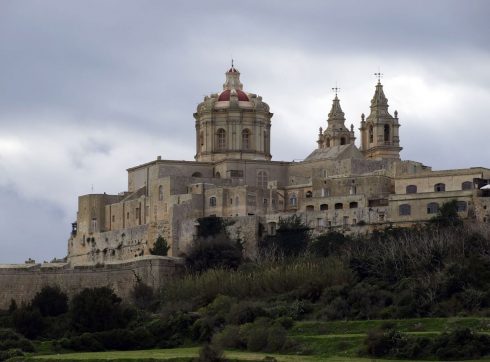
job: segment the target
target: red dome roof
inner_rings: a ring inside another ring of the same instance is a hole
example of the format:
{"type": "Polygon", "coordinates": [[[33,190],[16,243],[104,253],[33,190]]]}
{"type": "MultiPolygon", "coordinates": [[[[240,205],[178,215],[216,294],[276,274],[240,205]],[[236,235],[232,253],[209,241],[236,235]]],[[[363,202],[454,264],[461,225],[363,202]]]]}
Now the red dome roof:
{"type": "MultiPolygon", "coordinates": [[[[229,90],[225,90],[219,95],[218,100],[219,101],[229,101],[230,99],[231,91],[229,90]]],[[[249,101],[249,99],[245,92],[242,91],[238,89],[236,89],[236,91],[238,98],[239,101],[249,101]]]]}

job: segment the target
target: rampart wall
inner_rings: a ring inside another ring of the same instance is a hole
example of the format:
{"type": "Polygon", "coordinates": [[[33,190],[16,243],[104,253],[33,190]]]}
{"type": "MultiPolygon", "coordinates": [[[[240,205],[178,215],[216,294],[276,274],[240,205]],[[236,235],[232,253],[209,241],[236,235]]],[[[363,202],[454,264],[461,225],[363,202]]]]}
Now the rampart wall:
{"type": "Polygon", "coordinates": [[[109,286],[124,300],[128,299],[135,283],[139,280],[157,290],[163,287],[168,279],[181,273],[183,269],[183,261],[179,258],[152,256],[142,256],[127,262],[118,262],[96,265],[79,265],[71,268],[68,264],[34,264],[0,265],[0,309],[7,309],[13,298],[19,306],[22,302],[29,302],[42,287],[48,285],[57,285],[70,297],[85,288],[109,286]]]}

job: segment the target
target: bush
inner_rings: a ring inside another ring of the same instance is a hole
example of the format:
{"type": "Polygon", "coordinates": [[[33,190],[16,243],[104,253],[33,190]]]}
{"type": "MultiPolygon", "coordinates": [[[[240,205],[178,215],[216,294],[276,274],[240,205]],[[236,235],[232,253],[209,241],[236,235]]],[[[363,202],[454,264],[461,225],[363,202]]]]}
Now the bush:
{"type": "Polygon", "coordinates": [[[321,235],[314,239],[310,247],[311,252],[315,255],[321,257],[326,257],[332,255],[340,255],[342,248],[350,239],[343,234],[339,232],[332,231],[321,235]]]}
{"type": "Polygon", "coordinates": [[[31,302],[32,307],[39,309],[39,310],[43,316],[57,316],[66,313],[68,310],[68,298],[66,294],[57,286],[44,286],[41,291],[37,293],[31,302]]]}
{"type": "Polygon", "coordinates": [[[159,235],[155,242],[154,247],[149,250],[152,255],[167,256],[168,252],[170,248],[166,240],[163,236],[159,235]]]}
{"type": "Polygon", "coordinates": [[[219,346],[210,344],[209,343],[205,343],[202,347],[199,352],[199,357],[195,359],[194,360],[194,361],[199,362],[217,362],[226,361],[223,357],[223,352],[221,348],[219,346]]]}
{"type": "Polygon", "coordinates": [[[302,254],[307,250],[311,235],[311,230],[302,220],[300,216],[295,214],[286,218],[280,218],[279,221],[275,236],[271,236],[260,245],[262,249],[276,252],[284,256],[297,256],[302,254]]]}
{"type": "Polygon", "coordinates": [[[140,281],[138,281],[131,292],[131,296],[135,306],[140,309],[147,310],[155,310],[158,304],[153,288],[147,285],[140,281]]]}
{"type": "Polygon", "coordinates": [[[243,260],[242,249],[242,244],[238,241],[231,241],[223,232],[214,237],[206,239],[201,238],[196,240],[191,247],[185,258],[186,266],[193,272],[200,273],[212,268],[225,269],[237,269],[243,260]]]}
{"type": "Polygon", "coordinates": [[[6,351],[16,349],[26,352],[34,352],[35,350],[34,346],[32,342],[12,330],[8,329],[0,329],[0,351],[6,351]]]}
{"type": "Polygon", "coordinates": [[[244,343],[240,336],[240,327],[235,325],[227,325],[222,331],[214,335],[212,339],[213,343],[218,344],[221,348],[232,349],[240,349],[244,347],[244,343]]]}
{"type": "Polygon", "coordinates": [[[74,330],[78,332],[93,332],[120,328],[124,328],[128,323],[132,316],[130,310],[126,309],[121,306],[121,299],[109,287],[100,287],[98,288],[87,288],[83,290],[73,298],[70,311],[71,319],[71,324],[74,330]]]}
{"type": "Polygon", "coordinates": [[[39,336],[42,332],[45,326],[45,324],[41,312],[36,308],[32,308],[27,306],[23,306],[15,311],[12,317],[13,323],[15,330],[22,334],[29,339],[33,339],[39,336]]]}

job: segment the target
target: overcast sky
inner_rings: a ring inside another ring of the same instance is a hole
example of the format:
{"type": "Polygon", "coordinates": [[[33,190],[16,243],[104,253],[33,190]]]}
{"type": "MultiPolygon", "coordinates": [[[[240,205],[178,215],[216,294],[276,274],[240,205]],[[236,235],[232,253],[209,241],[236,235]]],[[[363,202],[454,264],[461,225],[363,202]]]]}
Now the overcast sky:
{"type": "Polygon", "coordinates": [[[325,127],[333,96],[331,88],[337,84],[341,89],[339,97],[349,125],[354,123],[357,138],[361,112],[368,114],[376,80],[373,74],[380,69],[384,76],[382,80],[391,111],[399,110],[402,159],[417,160],[438,169],[490,166],[490,2],[485,0],[445,1],[249,1],[102,1],[0,0],[0,262],[22,262],[29,257],[42,261],[65,256],[71,224],[76,219],[77,195],[93,192],[116,193],[127,189],[126,168],[155,159],[158,154],[167,159],[193,159],[195,142],[193,113],[204,95],[220,91],[233,56],[245,90],[261,95],[273,111],[271,147],[274,160],[303,159],[314,149],[319,127],[325,127]]]}

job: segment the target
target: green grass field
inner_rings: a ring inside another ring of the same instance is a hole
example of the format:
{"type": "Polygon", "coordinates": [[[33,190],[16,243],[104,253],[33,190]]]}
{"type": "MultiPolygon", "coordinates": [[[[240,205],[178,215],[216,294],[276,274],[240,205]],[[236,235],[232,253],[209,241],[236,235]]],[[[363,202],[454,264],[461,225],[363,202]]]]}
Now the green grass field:
{"type": "MultiPolygon", "coordinates": [[[[226,351],[225,354],[228,359],[235,361],[260,361],[267,356],[273,356],[280,362],[305,361],[347,362],[376,361],[371,358],[358,358],[358,352],[368,331],[389,323],[396,329],[404,333],[429,336],[460,327],[468,327],[481,333],[490,333],[490,318],[427,318],[425,319],[355,321],[341,321],[325,322],[309,321],[297,322],[289,333],[290,337],[301,344],[308,355],[303,356],[293,355],[244,352],[240,351],[226,351]]],[[[54,355],[45,355],[31,356],[29,360],[49,362],[62,361],[116,361],[120,362],[145,361],[164,361],[183,362],[197,356],[199,352],[198,346],[188,348],[163,349],[132,351],[95,352],[91,353],[74,353],[54,355]]],[[[490,358],[477,360],[481,362],[490,362],[490,358]]],[[[377,361],[390,361],[379,359],[377,361]]]]}

